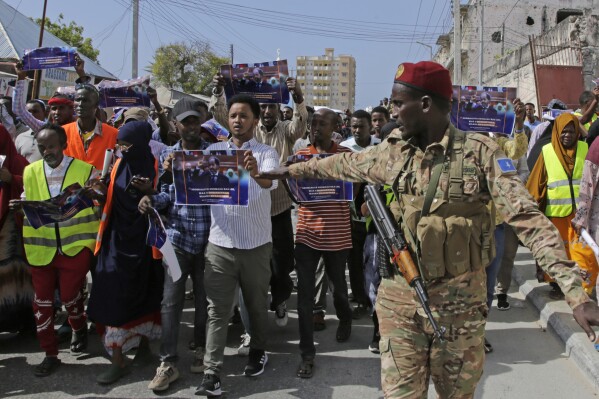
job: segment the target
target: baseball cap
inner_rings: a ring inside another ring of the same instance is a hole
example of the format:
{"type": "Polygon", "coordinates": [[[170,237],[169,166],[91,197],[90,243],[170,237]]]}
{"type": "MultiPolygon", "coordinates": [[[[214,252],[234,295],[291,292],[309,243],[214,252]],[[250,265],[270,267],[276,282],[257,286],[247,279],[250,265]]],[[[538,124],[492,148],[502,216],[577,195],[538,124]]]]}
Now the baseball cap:
{"type": "Polygon", "coordinates": [[[145,121],[148,119],[149,114],[147,110],[143,108],[139,107],[132,107],[124,111],[124,122],[126,123],[128,120],[145,121]]]}
{"type": "Polygon", "coordinates": [[[173,115],[176,119],[179,122],[183,121],[186,117],[193,116],[202,117],[201,113],[197,111],[197,105],[198,100],[192,100],[188,98],[181,98],[175,105],[173,109],[173,115]]]}
{"type": "Polygon", "coordinates": [[[416,63],[403,63],[399,65],[394,78],[394,83],[399,83],[451,101],[453,90],[449,71],[444,67],[437,63],[429,61],[423,61],[416,63]]]}

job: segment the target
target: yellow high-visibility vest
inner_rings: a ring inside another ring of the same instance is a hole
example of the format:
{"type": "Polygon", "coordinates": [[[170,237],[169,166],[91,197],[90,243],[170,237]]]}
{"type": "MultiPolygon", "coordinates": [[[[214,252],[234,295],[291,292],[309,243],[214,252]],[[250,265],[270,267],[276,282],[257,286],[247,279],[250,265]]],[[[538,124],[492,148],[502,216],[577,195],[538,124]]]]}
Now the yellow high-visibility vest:
{"type": "Polygon", "coordinates": [[[576,157],[575,164],[571,179],[569,179],[551,144],[551,143],[544,145],[542,151],[548,176],[547,189],[547,198],[545,212],[546,216],[553,217],[566,217],[576,210],[576,206],[579,200],[580,185],[585,157],[588,152],[588,144],[579,140],[577,144],[576,157]]]}
{"type": "MultiPolygon", "coordinates": [[[[99,220],[92,206],[79,212],[72,218],[66,221],[43,226],[37,229],[33,228],[25,216],[23,230],[23,238],[26,256],[29,264],[33,266],[44,266],[49,264],[53,259],[57,251],[68,256],[74,256],[85,248],[94,249],[95,241],[99,226],[99,220]]],[[[43,201],[51,198],[45,175],[43,159],[29,165],[25,168],[23,178],[26,200],[43,201]]],[[[73,159],[69,165],[64,177],[61,190],[77,182],[82,186],[87,182],[93,170],[93,166],[77,159],[73,159]]]]}

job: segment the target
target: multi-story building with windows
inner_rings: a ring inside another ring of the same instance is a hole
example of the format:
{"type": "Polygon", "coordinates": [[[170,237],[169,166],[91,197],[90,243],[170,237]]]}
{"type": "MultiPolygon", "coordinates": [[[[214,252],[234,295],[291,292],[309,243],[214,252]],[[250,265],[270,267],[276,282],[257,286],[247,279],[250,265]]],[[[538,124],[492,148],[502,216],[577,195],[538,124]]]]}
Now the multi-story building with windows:
{"type": "Polygon", "coordinates": [[[334,48],[325,48],[325,55],[317,56],[298,56],[296,60],[297,72],[297,80],[301,85],[307,105],[316,106],[323,106],[335,109],[353,111],[355,103],[355,93],[356,65],[354,57],[350,55],[342,55],[334,56],[334,48]]]}

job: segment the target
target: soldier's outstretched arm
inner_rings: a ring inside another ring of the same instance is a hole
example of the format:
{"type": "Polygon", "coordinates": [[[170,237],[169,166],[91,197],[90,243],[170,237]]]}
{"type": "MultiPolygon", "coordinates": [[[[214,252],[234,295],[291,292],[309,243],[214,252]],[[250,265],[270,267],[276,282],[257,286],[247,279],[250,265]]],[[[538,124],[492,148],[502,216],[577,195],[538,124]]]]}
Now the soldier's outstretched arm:
{"type": "Polygon", "coordinates": [[[374,184],[392,184],[395,177],[394,173],[389,165],[394,162],[400,162],[401,155],[399,145],[386,141],[376,146],[368,147],[365,151],[358,153],[344,153],[338,154],[322,159],[312,159],[306,162],[298,163],[289,166],[289,176],[297,178],[311,178],[330,179],[357,182],[364,182],[374,184]]]}
{"type": "Polygon", "coordinates": [[[568,259],[563,242],[557,229],[541,211],[520,180],[514,167],[507,163],[508,159],[498,148],[489,147],[481,149],[481,162],[484,168],[489,191],[498,211],[502,214],[505,221],[512,226],[518,237],[530,250],[542,269],[548,273],[559,285],[564,293],[567,302],[573,310],[574,317],[592,341],[596,336],[590,326],[595,325],[599,326],[599,307],[589,299],[582,287],[582,281],[577,264],[568,259]]]}

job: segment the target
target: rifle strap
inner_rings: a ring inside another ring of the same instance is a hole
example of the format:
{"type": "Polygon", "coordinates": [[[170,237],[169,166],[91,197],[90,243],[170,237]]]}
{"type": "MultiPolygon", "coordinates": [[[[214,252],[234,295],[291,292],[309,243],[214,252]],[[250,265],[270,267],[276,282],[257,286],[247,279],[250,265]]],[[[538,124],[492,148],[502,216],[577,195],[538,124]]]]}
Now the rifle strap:
{"type": "MultiPolygon", "coordinates": [[[[444,164],[448,164],[451,158],[451,155],[453,151],[454,137],[454,131],[452,128],[449,133],[448,145],[444,154],[437,154],[434,159],[434,163],[432,167],[431,178],[428,185],[424,200],[423,207],[421,214],[421,217],[425,217],[429,214],[431,206],[437,190],[441,173],[444,167],[444,164]]],[[[461,173],[459,179],[461,182],[461,173]]],[[[461,144],[459,148],[461,151],[461,144]]],[[[460,172],[461,170],[461,164],[460,166],[460,172]]]]}

